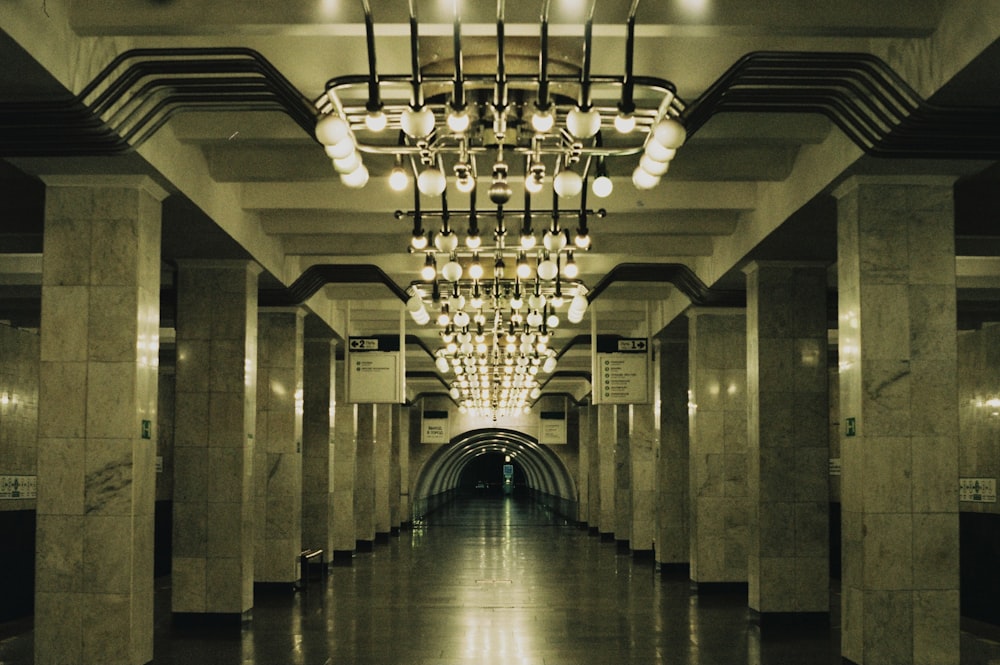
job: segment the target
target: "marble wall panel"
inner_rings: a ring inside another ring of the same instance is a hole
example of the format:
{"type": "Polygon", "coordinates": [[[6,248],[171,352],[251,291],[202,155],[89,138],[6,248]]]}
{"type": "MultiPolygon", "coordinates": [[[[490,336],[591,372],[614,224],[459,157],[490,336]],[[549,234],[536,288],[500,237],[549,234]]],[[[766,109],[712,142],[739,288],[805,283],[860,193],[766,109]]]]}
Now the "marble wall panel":
{"type": "Polygon", "coordinates": [[[332,555],[333,545],[331,524],[333,503],[333,464],[335,393],[335,349],[333,341],[328,339],[306,339],[304,346],[303,385],[303,499],[302,536],[304,549],[324,549],[328,558],[332,555]]]}
{"type": "Polygon", "coordinates": [[[335,415],[334,420],[334,460],[333,464],[334,484],[334,505],[332,517],[332,527],[335,552],[354,552],[356,545],[354,506],[358,416],[358,405],[346,402],[346,391],[338,389],[343,387],[344,360],[336,360],[336,373],[337,382],[335,415]]]}

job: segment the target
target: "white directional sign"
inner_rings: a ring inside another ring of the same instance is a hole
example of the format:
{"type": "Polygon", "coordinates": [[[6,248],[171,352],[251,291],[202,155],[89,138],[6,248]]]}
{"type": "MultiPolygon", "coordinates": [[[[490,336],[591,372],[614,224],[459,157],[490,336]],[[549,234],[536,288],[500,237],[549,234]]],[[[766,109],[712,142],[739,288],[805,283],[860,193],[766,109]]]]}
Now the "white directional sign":
{"type": "Polygon", "coordinates": [[[593,370],[595,390],[594,403],[617,404],[649,403],[649,340],[644,338],[623,338],[599,335],[596,342],[595,366],[593,370]]]}
{"type": "Polygon", "coordinates": [[[347,383],[350,403],[401,403],[401,363],[398,336],[386,335],[384,336],[358,337],[349,338],[347,346],[347,383]]]}

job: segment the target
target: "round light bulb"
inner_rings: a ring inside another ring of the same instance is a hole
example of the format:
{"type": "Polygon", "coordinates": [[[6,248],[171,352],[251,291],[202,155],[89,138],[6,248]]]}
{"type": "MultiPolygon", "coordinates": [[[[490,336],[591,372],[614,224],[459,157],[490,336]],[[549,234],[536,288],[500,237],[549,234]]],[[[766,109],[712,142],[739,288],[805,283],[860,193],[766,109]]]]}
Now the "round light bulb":
{"type": "Polygon", "coordinates": [[[471,124],[470,116],[467,110],[463,109],[452,109],[448,115],[446,120],[448,128],[453,132],[459,134],[466,132],[471,124]]]}
{"type": "Polygon", "coordinates": [[[550,109],[542,110],[536,109],[531,118],[531,124],[534,131],[538,133],[547,133],[551,131],[555,123],[555,116],[550,109]]]}
{"type": "Polygon", "coordinates": [[[566,239],[565,234],[561,231],[553,232],[552,230],[548,230],[543,237],[543,246],[551,252],[557,252],[563,249],[566,244],[566,239]]]}
{"type": "Polygon", "coordinates": [[[599,113],[596,109],[592,108],[586,111],[576,108],[572,108],[567,115],[567,128],[574,137],[581,139],[590,138],[596,135],[601,126],[601,117],[599,113]]]}
{"type": "Polygon", "coordinates": [[[466,236],[466,240],[465,245],[470,249],[475,250],[481,247],[482,243],[482,237],[477,233],[471,233],[466,236]]]}
{"type": "Polygon", "coordinates": [[[422,107],[418,109],[408,107],[403,110],[401,117],[401,125],[404,132],[407,136],[416,139],[426,138],[434,129],[435,118],[432,110],[427,107],[422,107]]]}
{"type": "Polygon", "coordinates": [[[532,310],[527,317],[527,323],[532,327],[536,327],[541,325],[543,318],[541,314],[536,310],[532,310]]]}
{"type": "MultiPolygon", "coordinates": [[[[457,311],[454,316],[454,322],[457,327],[463,328],[469,324],[469,316],[466,312],[462,311],[457,311]]],[[[469,342],[467,341],[463,343],[463,346],[469,342]]]]}
{"type": "Polygon", "coordinates": [[[551,328],[558,327],[559,323],[559,319],[557,315],[553,313],[548,316],[546,320],[546,324],[551,328]]]}
{"type": "Polygon", "coordinates": [[[667,162],[673,159],[676,154],[676,149],[664,147],[655,140],[651,140],[647,142],[645,149],[645,154],[657,161],[663,162],[667,162]]]}
{"type": "Polygon", "coordinates": [[[531,277],[531,269],[528,263],[518,261],[516,268],[516,274],[520,279],[525,280],[531,277]]]}
{"type": "Polygon", "coordinates": [[[568,279],[575,279],[579,274],[579,268],[574,260],[567,260],[567,262],[563,267],[563,272],[564,276],[568,279]]]}
{"type": "Polygon", "coordinates": [[[511,188],[505,180],[495,180],[491,185],[489,189],[489,196],[492,202],[498,205],[506,204],[510,199],[513,193],[511,188]]]}
{"type": "Polygon", "coordinates": [[[439,356],[435,361],[435,364],[438,370],[442,373],[447,373],[450,367],[447,358],[443,356],[439,356]]]}
{"type": "Polygon", "coordinates": [[[347,156],[343,158],[333,160],[334,167],[337,172],[342,174],[346,173],[350,173],[356,170],[361,164],[361,158],[358,151],[354,150],[347,156]]]}
{"type": "Polygon", "coordinates": [[[469,277],[474,280],[478,280],[482,278],[484,274],[484,270],[482,264],[476,259],[469,267],[469,277]]]}
{"type": "Polygon", "coordinates": [[[417,183],[419,191],[428,196],[440,196],[444,191],[447,184],[446,179],[442,171],[434,167],[423,170],[418,176],[417,183]]]}
{"type": "Polygon", "coordinates": [[[591,243],[591,239],[588,233],[585,232],[581,233],[578,229],[578,232],[574,239],[574,243],[577,248],[586,250],[590,247],[591,243]]]}
{"type": "Polygon", "coordinates": [[[582,177],[577,173],[568,169],[562,169],[555,177],[553,181],[553,187],[558,195],[563,198],[576,196],[582,189],[582,177]]]}
{"type": "Polygon", "coordinates": [[[607,175],[601,175],[594,179],[592,186],[592,190],[595,195],[600,198],[606,198],[613,192],[613,182],[607,175]]]}
{"type": "Polygon", "coordinates": [[[442,268],[442,277],[448,281],[452,282],[456,282],[461,278],[462,272],[462,268],[461,264],[454,260],[450,260],[442,268]]]}
{"type": "Polygon", "coordinates": [[[415,250],[422,250],[426,248],[428,243],[428,240],[425,234],[419,233],[414,233],[411,237],[411,247],[415,250]]]}
{"type": "Polygon", "coordinates": [[[435,247],[440,251],[444,253],[450,254],[457,249],[458,241],[457,234],[451,231],[439,233],[434,239],[435,247]]]}
{"type": "Polygon", "coordinates": [[[367,184],[369,177],[369,173],[364,164],[360,164],[353,172],[341,174],[341,181],[347,186],[351,188],[359,188],[363,187],[367,184]]]}
{"type": "Polygon", "coordinates": [[[426,263],[421,269],[420,275],[423,281],[431,281],[435,279],[437,273],[436,266],[432,263],[426,263]]]}
{"type": "Polygon", "coordinates": [[[543,280],[548,281],[555,279],[558,272],[558,269],[555,262],[550,259],[546,259],[538,264],[537,270],[539,278],[543,280]]]}
{"type": "Polygon", "coordinates": [[[525,189],[530,193],[535,194],[539,193],[542,189],[543,185],[543,180],[532,175],[530,175],[525,178],[524,185],[525,189]]]}
{"type": "Polygon", "coordinates": [[[668,170],[670,165],[670,161],[658,161],[654,159],[647,154],[644,154],[640,159],[639,165],[643,170],[652,175],[659,177],[663,176],[668,170]]]}
{"type": "Polygon", "coordinates": [[[346,136],[337,143],[325,146],[325,153],[332,159],[342,159],[355,152],[356,148],[353,138],[350,136],[346,136]]]}
{"type": "Polygon", "coordinates": [[[665,118],[656,125],[653,130],[653,138],[662,146],[666,148],[675,149],[679,148],[683,144],[686,139],[686,129],[680,122],[672,118],[665,118]]]}
{"type": "Polygon", "coordinates": [[[636,188],[642,190],[648,190],[654,188],[659,182],[660,178],[644,170],[641,166],[637,166],[633,173],[633,183],[636,188]]]}
{"type": "Polygon", "coordinates": [[[349,125],[344,119],[337,115],[328,114],[320,118],[315,127],[315,135],[318,141],[326,146],[333,146],[349,136],[349,125]]]}
{"type": "Polygon", "coordinates": [[[475,179],[470,174],[457,178],[455,182],[456,188],[461,192],[466,194],[470,193],[475,189],[476,183],[475,179]]]}
{"type": "Polygon", "coordinates": [[[388,118],[380,108],[379,110],[370,112],[365,116],[365,125],[370,131],[379,132],[385,129],[388,122],[388,118]]]}
{"type": "Polygon", "coordinates": [[[633,114],[622,112],[615,116],[614,124],[615,128],[619,133],[626,134],[634,131],[636,124],[636,120],[633,114]]]}
{"type": "Polygon", "coordinates": [[[398,192],[405,190],[409,183],[409,178],[405,170],[401,167],[397,166],[392,169],[389,178],[389,185],[392,190],[398,192]]]}
{"type": "Polygon", "coordinates": [[[534,248],[536,244],[536,238],[533,234],[529,233],[522,233],[520,237],[520,245],[521,249],[526,250],[530,250],[534,248]]]}

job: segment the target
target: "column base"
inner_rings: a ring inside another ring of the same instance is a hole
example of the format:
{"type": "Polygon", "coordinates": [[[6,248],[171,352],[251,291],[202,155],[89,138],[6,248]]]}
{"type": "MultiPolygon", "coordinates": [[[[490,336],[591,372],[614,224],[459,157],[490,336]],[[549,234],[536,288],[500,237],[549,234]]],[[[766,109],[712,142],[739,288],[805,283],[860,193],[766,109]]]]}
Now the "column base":
{"type": "Polygon", "coordinates": [[[616,539],[615,541],[618,554],[626,554],[630,553],[630,541],[626,539],[616,539]]]}
{"type": "Polygon", "coordinates": [[[172,612],[172,626],[181,629],[205,629],[212,630],[221,629],[225,630],[242,629],[250,625],[252,618],[252,608],[242,613],[211,613],[189,612],[172,612]]]}
{"type": "Polygon", "coordinates": [[[359,553],[371,553],[374,549],[374,540],[356,540],[356,546],[355,551],[359,553]]]}
{"type": "Polygon", "coordinates": [[[334,550],[333,555],[330,562],[330,566],[350,566],[353,564],[354,550],[334,550]]]}
{"type": "Polygon", "coordinates": [[[615,540],[613,532],[599,532],[599,537],[600,535],[601,542],[611,543],[615,543],[615,540]]]}
{"type": "Polygon", "coordinates": [[[384,545],[389,543],[390,539],[390,532],[380,532],[375,534],[375,544],[384,545]]]}
{"type": "Polygon", "coordinates": [[[758,625],[762,638],[786,636],[784,637],[823,634],[829,633],[830,628],[830,617],[829,612],[761,612],[751,609],[750,614],[751,620],[758,625]]]}

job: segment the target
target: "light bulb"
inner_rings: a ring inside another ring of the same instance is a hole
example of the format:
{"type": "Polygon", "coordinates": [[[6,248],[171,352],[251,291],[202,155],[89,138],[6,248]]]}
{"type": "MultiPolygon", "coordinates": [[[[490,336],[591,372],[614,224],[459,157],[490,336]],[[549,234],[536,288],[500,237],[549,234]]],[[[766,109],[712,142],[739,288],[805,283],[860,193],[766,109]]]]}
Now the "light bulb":
{"type": "Polygon", "coordinates": [[[446,357],[444,356],[440,356],[435,360],[435,364],[438,370],[442,373],[447,373],[450,366],[446,357]]]}
{"type": "Polygon", "coordinates": [[[433,132],[435,118],[432,110],[427,107],[416,109],[408,107],[403,110],[401,117],[401,125],[404,132],[407,136],[416,139],[424,138],[433,132]]]}
{"type": "Polygon", "coordinates": [[[665,162],[672,160],[676,154],[676,149],[664,147],[655,140],[651,140],[647,142],[644,153],[656,161],[665,162]]]}
{"type": "Polygon", "coordinates": [[[466,194],[470,193],[475,189],[476,183],[475,179],[468,173],[463,176],[456,179],[455,183],[458,190],[459,191],[466,194]]]}
{"type": "Polygon", "coordinates": [[[560,230],[553,232],[550,228],[543,237],[543,246],[551,252],[557,252],[563,249],[566,244],[566,238],[564,233],[560,230]]]}
{"type": "Polygon", "coordinates": [[[568,279],[575,279],[579,273],[579,268],[572,256],[570,255],[563,267],[563,274],[568,279]]]}
{"type": "Polygon", "coordinates": [[[421,172],[418,177],[417,181],[417,185],[420,192],[428,196],[440,196],[444,191],[447,184],[446,179],[442,171],[434,167],[431,167],[421,172]]]}
{"type": "Polygon", "coordinates": [[[492,202],[498,205],[506,204],[510,199],[513,193],[511,188],[506,180],[501,180],[494,180],[489,189],[489,196],[492,202]]]}
{"type": "Polygon", "coordinates": [[[558,269],[555,262],[550,259],[546,259],[538,264],[537,270],[539,278],[543,280],[548,281],[555,279],[558,269]]]}
{"type": "Polygon", "coordinates": [[[615,118],[614,123],[615,128],[619,133],[626,134],[634,131],[636,124],[636,120],[633,114],[631,113],[620,112],[615,118]]]}
{"type": "Polygon", "coordinates": [[[524,250],[530,250],[535,247],[536,243],[536,237],[531,233],[522,233],[520,237],[520,247],[524,250]]]}
{"type": "Polygon", "coordinates": [[[639,166],[648,173],[654,176],[661,177],[668,171],[670,165],[670,161],[658,161],[654,159],[647,154],[644,154],[640,159],[639,166]]]}
{"type": "Polygon", "coordinates": [[[444,253],[450,254],[457,249],[458,240],[457,234],[451,231],[447,231],[438,234],[434,239],[435,245],[438,250],[444,253]]]}
{"type": "Polygon", "coordinates": [[[318,141],[326,146],[333,146],[349,136],[349,125],[344,119],[337,115],[328,114],[320,118],[315,127],[315,135],[318,141]]]}
{"type": "Polygon", "coordinates": [[[654,188],[659,182],[660,178],[651,174],[643,169],[641,166],[637,166],[633,173],[633,183],[636,188],[642,190],[648,190],[654,188]]]}
{"type": "Polygon", "coordinates": [[[348,156],[356,150],[356,146],[352,137],[348,135],[335,144],[325,146],[325,153],[332,159],[342,159],[348,156]]]}
{"type": "Polygon", "coordinates": [[[613,182],[607,175],[600,175],[592,182],[592,190],[595,195],[600,198],[606,198],[613,192],[613,182]]]}
{"type": "Polygon", "coordinates": [[[354,172],[361,164],[361,158],[359,152],[355,150],[344,158],[332,160],[336,171],[342,174],[354,172]]]}
{"type": "MultiPolygon", "coordinates": [[[[459,310],[454,316],[454,322],[457,327],[463,328],[469,324],[469,316],[466,312],[459,310]]],[[[467,339],[463,344],[468,343],[467,339]]]]}
{"type": "Polygon", "coordinates": [[[586,230],[578,229],[574,242],[577,248],[587,250],[591,244],[591,239],[588,232],[586,230]]]}
{"type": "Polygon", "coordinates": [[[542,190],[543,182],[542,178],[536,177],[533,173],[525,178],[524,185],[525,188],[529,193],[536,194],[542,190]]]}
{"type": "Polygon", "coordinates": [[[577,173],[568,169],[562,169],[555,177],[553,181],[553,187],[558,195],[563,198],[576,196],[582,189],[582,177],[577,173]]]}
{"type": "Polygon", "coordinates": [[[653,137],[655,141],[665,148],[676,149],[680,147],[686,139],[686,129],[681,123],[672,118],[665,118],[658,123],[653,129],[653,137]]]}
{"type": "Polygon", "coordinates": [[[389,185],[392,190],[399,192],[405,190],[409,183],[409,178],[405,170],[401,166],[397,166],[392,169],[389,178],[389,185]]]}
{"type": "Polygon", "coordinates": [[[442,268],[442,277],[448,281],[452,282],[456,282],[461,278],[462,272],[462,268],[461,264],[454,260],[449,260],[442,268]]]}
{"type": "Polygon", "coordinates": [[[453,108],[449,113],[446,120],[448,128],[453,132],[457,134],[461,134],[467,131],[471,122],[469,113],[465,108],[457,109],[453,108]]]}
{"type": "Polygon", "coordinates": [[[525,280],[531,277],[531,270],[530,266],[526,261],[522,259],[517,262],[516,270],[516,274],[520,279],[525,280]]]}
{"type": "Polygon", "coordinates": [[[551,109],[539,110],[536,106],[536,110],[531,119],[531,124],[534,131],[538,133],[548,133],[554,127],[555,119],[551,109]]]}
{"type": "Polygon", "coordinates": [[[415,250],[422,250],[426,248],[428,243],[427,237],[421,232],[415,232],[411,237],[411,247],[415,250]]]}
{"type": "Polygon", "coordinates": [[[369,177],[369,173],[367,169],[363,164],[359,164],[355,170],[349,173],[341,174],[341,181],[347,186],[351,188],[359,188],[363,187],[367,184],[369,177]]]}
{"type": "Polygon", "coordinates": [[[385,129],[388,123],[388,119],[384,112],[380,109],[378,110],[369,112],[365,118],[365,125],[370,131],[379,132],[385,129]]]}
{"type": "Polygon", "coordinates": [[[469,277],[474,280],[478,280],[482,278],[484,273],[484,269],[477,256],[473,260],[469,267],[469,277]]]}
{"type": "Polygon", "coordinates": [[[421,278],[425,281],[431,281],[435,279],[437,274],[436,265],[432,254],[428,252],[427,258],[424,265],[421,269],[421,278]]]}
{"type": "Polygon", "coordinates": [[[475,250],[481,247],[482,243],[482,237],[477,233],[471,233],[466,236],[466,246],[470,249],[475,250]]]}
{"type": "Polygon", "coordinates": [[[593,108],[585,111],[575,107],[568,112],[567,117],[567,128],[574,137],[581,139],[590,138],[596,135],[601,126],[601,117],[598,111],[593,108]]]}
{"type": "Polygon", "coordinates": [[[559,323],[559,317],[553,313],[548,316],[546,320],[546,324],[551,328],[558,327],[559,323]]]}

